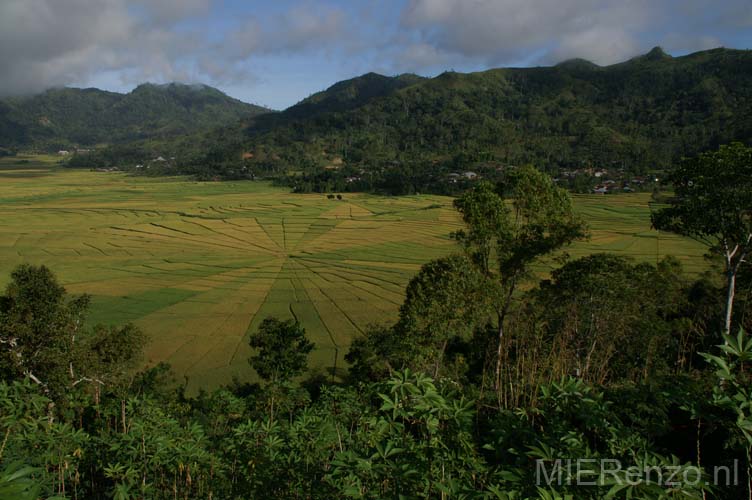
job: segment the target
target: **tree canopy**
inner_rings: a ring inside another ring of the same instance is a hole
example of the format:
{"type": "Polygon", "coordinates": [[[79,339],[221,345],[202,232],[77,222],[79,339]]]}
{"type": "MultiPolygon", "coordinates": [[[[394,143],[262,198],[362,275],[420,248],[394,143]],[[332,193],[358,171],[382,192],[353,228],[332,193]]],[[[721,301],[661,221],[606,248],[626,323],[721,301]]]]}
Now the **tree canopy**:
{"type": "Polygon", "coordinates": [[[669,179],[675,189],[675,196],[667,207],[659,209],[652,214],[653,225],[658,229],[671,231],[698,239],[709,245],[711,250],[723,258],[727,284],[727,297],[726,312],[723,329],[726,334],[730,333],[737,274],[742,266],[748,265],[747,259],[752,251],[752,149],[739,143],[721,146],[717,151],[705,152],[693,158],[685,159],[671,174],[669,179]]]}

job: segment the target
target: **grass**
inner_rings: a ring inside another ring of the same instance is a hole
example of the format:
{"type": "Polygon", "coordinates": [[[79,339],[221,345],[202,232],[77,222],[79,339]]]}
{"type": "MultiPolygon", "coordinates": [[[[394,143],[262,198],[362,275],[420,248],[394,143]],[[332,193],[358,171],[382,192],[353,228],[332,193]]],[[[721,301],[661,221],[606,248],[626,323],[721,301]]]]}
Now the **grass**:
{"type": "MultiPolygon", "coordinates": [[[[394,321],[406,284],[423,263],[457,249],[447,235],[460,225],[449,198],[435,196],[385,197],[348,193],[341,202],[318,194],[296,195],[260,182],[203,183],[181,178],[137,178],[122,174],[61,170],[54,157],[30,159],[18,166],[17,159],[0,158],[0,286],[4,286],[13,267],[24,262],[49,265],[71,293],[91,293],[93,300],[89,322],[118,323],[133,321],[151,337],[146,349],[145,365],[167,360],[190,392],[228,382],[234,377],[252,381],[255,376],[246,361],[250,354],[246,338],[266,315],[299,318],[316,347],[310,362],[315,370],[341,369],[350,340],[372,324],[394,321]]],[[[576,205],[591,225],[592,238],[568,249],[573,257],[604,250],[653,262],[665,254],[677,255],[691,273],[703,270],[703,248],[692,241],[649,230],[649,196],[637,194],[614,196],[575,196],[576,205]]]]}

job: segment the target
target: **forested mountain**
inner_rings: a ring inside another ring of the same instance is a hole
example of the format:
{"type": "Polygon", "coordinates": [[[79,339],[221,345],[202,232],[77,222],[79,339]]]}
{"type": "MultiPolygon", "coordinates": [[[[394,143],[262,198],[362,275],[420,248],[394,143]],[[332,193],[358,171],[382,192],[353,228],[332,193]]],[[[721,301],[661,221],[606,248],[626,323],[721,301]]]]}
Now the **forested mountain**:
{"type": "Polygon", "coordinates": [[[671,167],[681,156],[690,156],[728,142],[752,140],[752,51],[720,48],[673,58],[659,48],[620,64],[602,67],[579,58],[548,67],[495,69],[467,74],[447,72],[431,79],[409,74],[391,77],[371,73],[336,84],[277,114],[239,102],[210,87],[142,85],[126,96],[95,90],[56,89],[33,98],[0,101],[0,146],[55,148],[59,145],[108,143],[111,147],[70,163],[79,166],[132,166],[159,155],[176,157],[168,170],[212,178],[278,177],[302,190],[381,190],[396,194],[418,191],[446,192],[448,173],[466,170],[490,173],[503,166],[531,163],[552,173],[586,167],[620,169],[633,174],[671,167]]]}
{"type": "Polygon", "coordinates": [[[496,69],[470,74],[447,72],[431,79],[397,77],[394,81],[370,74],[331,87],[274,117],[272,128],[262,119],[247,129],[243,145],[244,149],[276,149],[282,158],[292,147],[321,165],[336,155],[347,163],[368,166],[383,161],[405,161],[418,158],[465,165],[480,161],[495,161],[508,164],[532,162],[541,167],[602,166],[616,162],[625,167],[665,167],[683,155],[689,155],[735,139],[748,141],[752,136],[752,51],[716,49],[674,58],[655,47],[650,53],[622,63],[604,67],[582,60],[572,60],[550,67],[496,69]],[[355,92],[375,81],[382,83],[377,92],[355,92]],[[356,98],[342,99],[349,93],[356,93],[356,98]]]}
{"type": "Polygon", "coordinates": [[[67,88],[52,89],[36,96],[4,98],[0,102],[0,147],[48,149],[120,143],[149,139],[164,139],[201,131],[247,119],[270,110],[231,98],[217,89],[203,85],[170,84],[142,84],[126,95],[92,88],[85,89],[67,88]]]}
{"type": "Polygon", "coordinates": [[[337,83],[325,90],[314,94],[282,112],[278,115],[270,115],[283,121],[298,118],[308,119],[329,112],[342,112],[356,109],[376,98],[389,96],[400,89],[426,80],[426,78],[411,74],[404,74],[393,77],[388,77],[371,72],[364,75],[337,83]]]}

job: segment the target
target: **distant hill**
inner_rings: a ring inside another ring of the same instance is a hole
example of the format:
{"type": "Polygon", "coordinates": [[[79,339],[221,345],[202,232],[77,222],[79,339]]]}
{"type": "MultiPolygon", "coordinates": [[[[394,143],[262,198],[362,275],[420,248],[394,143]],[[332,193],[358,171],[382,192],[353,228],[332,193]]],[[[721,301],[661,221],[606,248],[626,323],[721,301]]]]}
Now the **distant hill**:
{"type": "Polygon", "coordinates": [[[241,134],[234,135],[228,158],[238,157],[238,149],[277,152],[263,155],[265,163],[276,156],[291,169],[301,164],[326,164],[327,158],[340,157],[347,164],[367,166],[380,162],[405,161],[415,159],[454,163],[459,166],[488,161],[510,164],[529,162],[545,167],[617,164],[633,168],[666,167],[683,155],[689,155],[732,140],[752,140],[752,50],[715,49],[675,58],[656,48],[648,53],[619,64],[602,67],[579,58],[548,67],[495,69],[471,74],[447,72],[429,80],[410,75],[391,78],[369,74],[339,83],[274,116],[259,118],[241,134]]]}
{"type": "Polygon", "coordinates": [[[352,110],[367,104],[374,99],[388,96],[405,87],[427,80],[426,78],[411,74],[404,74],[393,77],[389,77],[371,72],[358,77],[336,83],[327,89],[312,95],[279,114],[280,119],[307,118],[328,112],[342,112],[352,110]]]}
{"type": "Polygon", "coordinates": [[[233,99],[213,87],[172,83],[163,85],[142,84],[129,93],[122,94],[94,89],[62,88],[49,90],[39,95],[0,99],[0,147],[51,149],[102,144],[115,144],[148,139],[164,140],[249,119],[270,110],[233,99]]]}
{"type": "MultiPolygon", "coordinates": [[[[720,48],[673,58],[658,47],[646,54],[618,64],[602,66],[578,58],[547,67],[494,69],[470,74],[447,72],[430,79],[408,74],[391,77],[370,73],[335,84],[278,113],[238,102],[209,87],[142,85],[126,96],[86,88],[54,90],[33,98],[0,100],[0,146],[9,141],[13,144],[53,144],[57,138],[79,144],[107,142],[113,146],[71,164],[80,166],[111,165],[125,168],[160,155],[176,158],[165,171],[194,174],[206,178],[283,177],[305,190],[354,189],[397,191],[410,182],[415,191],[441,191],[449,173],[467,170],[492,172],[504,166],[531,163],[552,173],[583,167],[617,167],[636,174],[669,167],[680,158],[736,140],[752,143],[752,51],[720,48]]],[[[155,165],[149,172],[162,172],[155,165]]]]}

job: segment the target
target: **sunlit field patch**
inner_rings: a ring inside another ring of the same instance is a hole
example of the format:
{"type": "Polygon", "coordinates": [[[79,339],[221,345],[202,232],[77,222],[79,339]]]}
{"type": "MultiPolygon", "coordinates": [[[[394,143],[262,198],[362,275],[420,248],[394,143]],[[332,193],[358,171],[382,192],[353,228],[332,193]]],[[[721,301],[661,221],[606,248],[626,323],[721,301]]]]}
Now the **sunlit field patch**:
{"type": "MultiPolygon", "coordinates": [[[[134,322],[150,336],[143,363],[170,362],[178,379],[191,392],[228,383],[235,377],[251,382],[256,377],[248,365],[247,337],[266,315],[299,319],[316,347],[310,358],[311,368],[329,376],[335,368],[341,374],[349,342],[371,324],[394,322],[407,283],[425,261],[459,250],[449,235],[461,227],[450,198],[437,196],[384,197],[362,194],[343,194],[343,200],[329,199],[323,194],[296,195],[262,182],[197,182],[184,178],[141,178],[123,174],[62,170],[52,156],[26,162],[19,165],[5,158],[0,163],[0,285],[4,285],[12,268],[23,262],[48,265],[71,292],[92,294],[90,324],[134,322]]],[[[649,229],[649,195],[633,194],[617,196],[575,196],[576,207],[590,223],[592,237],[567,249],[572,257],[605,251],[653,262],[667,254],[676,254],[691,273],[704,270],[703,248],[695,242],[649,229]]],[[[542,276],[550,266],[537,269],[542,276]]]]}

